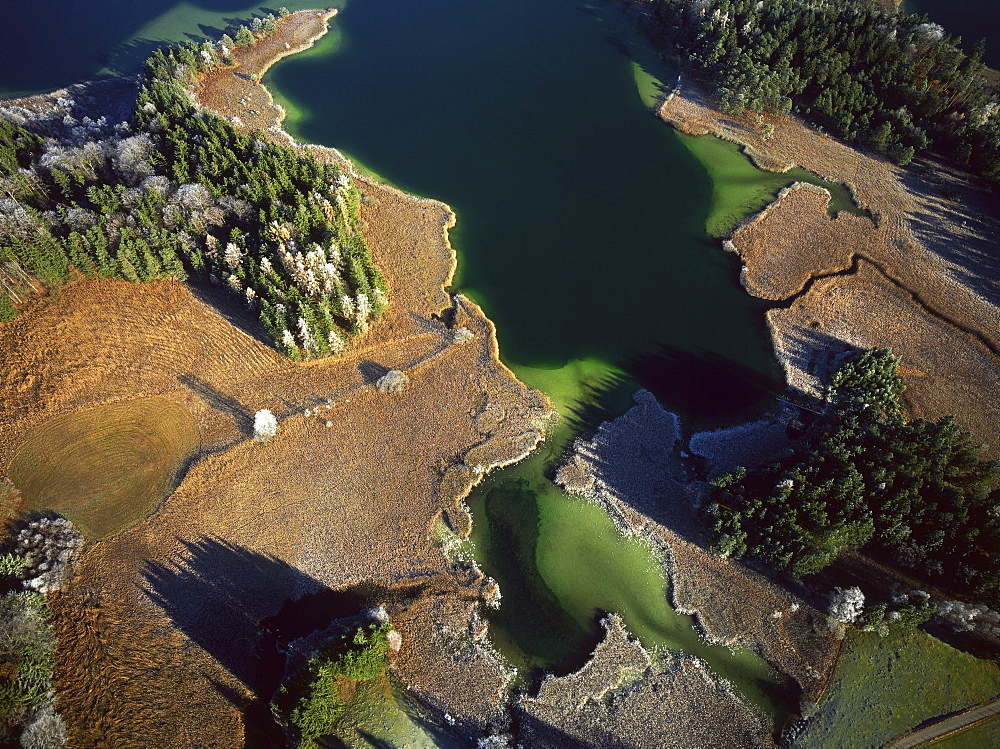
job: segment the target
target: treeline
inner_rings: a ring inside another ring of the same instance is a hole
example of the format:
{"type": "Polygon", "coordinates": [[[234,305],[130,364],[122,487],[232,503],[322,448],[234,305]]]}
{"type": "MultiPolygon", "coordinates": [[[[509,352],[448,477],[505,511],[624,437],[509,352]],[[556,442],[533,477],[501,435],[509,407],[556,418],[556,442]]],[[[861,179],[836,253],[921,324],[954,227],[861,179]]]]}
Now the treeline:
{"type": "Polygon", "coordinates": [[[630,0],[629,5],[641,11],[641,24],[655,42],[686,57],[711,78],[724,109],[796,113],[835,134],[885,153],[902,165],[930,147],[994,181],[1000,181],[1000,107],[984,85],[981,45],[969,56],[962,51],[960,42],[924,16],[890,14],[860,0],[831,3],[802,0],[630,0]]]}
{"type": "MultiPolygon", "coordinates": [[[[346,174],[288,146],[271,143],[258,134],[247,135],[219,116],[196,110],[185,87],[197,74],[227,63],[226,37],[220,44],[192,44],[156,51],[147,61],[133,121],[111,127],[103,120],[78,122],[69,113],[60,121],[34,119],[29,113],[0,110],[0,193],[0,259],[0,319],[10,319],[35,285],[53,286],[69,278],[71,268],[82,275],[120,277],[137,282],[166,277],[195,278],[222,285],[258,315],[277,347],[295,359],[341,352],[350,336],[365,330],[387,304],[385,281],[373,263],[358,226],[360,195],[346,174]]],[[[249,29],[235,43],[252,43],[253,35],[249,29]]]]}
{"type": "Polygon", "coordinates": [[[713,482],[708,510],[717,550],[733,557],[749,555],[798,577],[815,573],[830,565],[843,549],[860,549],[953,593],[994,605],[1000,598],[1000,522],[990,489],[1000,483],[1000,462],[980,459],[984,448],[977,445],[949,419],[907,421],[898,402],[903,387],[896,371],[897,361],[885,350],[867,351],[846,361],[832,381],[829,404],[787,456],[755,471],[738,471],[713,482]]]}

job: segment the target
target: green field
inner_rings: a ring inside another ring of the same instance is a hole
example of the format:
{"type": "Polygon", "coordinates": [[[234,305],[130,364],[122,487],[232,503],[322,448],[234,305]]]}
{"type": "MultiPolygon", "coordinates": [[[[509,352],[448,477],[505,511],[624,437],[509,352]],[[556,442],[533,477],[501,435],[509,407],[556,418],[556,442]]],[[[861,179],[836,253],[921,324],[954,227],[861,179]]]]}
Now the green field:
{"type": "Polygon", "coordinates": [[[954,733],[935,741],[931,742],[927,745],[928,749],[981,749],[1000,746],[1000,716],[994,716],[963,730],[954,733]]]}
{"type": "Polygon", "coordinates": [[[197,425],[183,407],[162,397],[152,397],[107,405],[54,418],[35,431],[18,449],[9,466],[9,477],[22,493],[24,510],[53,510],[71,519],[90,540],[98,540],[134,524],[151,513],[173,489],[184,466],[201,448],[197,425]]]}
{"type": "MultiPolygon", "coordinates": [[[[807,749],[879,747],[931,719],[969,708],[1000,696],[1000,667],[957,650],[921,631],[881,639],[877,634],[852,631],[848,636],[834,674],[815,714],[790,745],[807,749]]],[[[960,743],[946,746],[993,746],[990,742],[974,744],[960,743]]],[[[984,725],[982,730],[997,730],[984,725]]],[[[961,740],[960,733],[953,740],[961,740]]]]}

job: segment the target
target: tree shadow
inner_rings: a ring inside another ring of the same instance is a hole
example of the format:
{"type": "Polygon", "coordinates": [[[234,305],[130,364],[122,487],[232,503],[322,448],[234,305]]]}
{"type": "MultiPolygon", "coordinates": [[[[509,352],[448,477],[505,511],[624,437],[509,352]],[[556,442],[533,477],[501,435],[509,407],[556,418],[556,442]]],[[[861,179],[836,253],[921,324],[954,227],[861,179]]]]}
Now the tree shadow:
{"type": "Polygon", "coordinates": [[[275,350],[274,343],[268,334],[263,324],[255,314],[249,311],[243,298],[221,288],[208,284],[198,282],[194,279],[189,279],[186,286],[198,300],[209,306],[227,322],[241,331],[270,349],[275,350]]]}
{"type": "Polygon", "coordinates": [[[593,733],[586,740],[578,735],[572,735],[558,726],[551,724],[528,712],[522,706],[517,706],[514,711],[514,716],[516,735],[521,745],[535,747],[544,747],[548,749],[626,749],[633,745],[617,737],[610,731],[603,730],[601,726],[590,724],[587,729],[593,733]]]}
{"type": "Polygon", "coordinates": [[[358,362],[357,367],[358,371],[366,385],[373,385],[386,374],[390,371],[390,368],[372,361],[364,359],[358,362]]]}
{"type": "Polygon", "coordinates": [[[310,576],[279,559],[256,552],[222,539],[206,536],[194,541],[181,541],[184,548],[176,558],[166,563],[148,562],[142,571],[145,594],[170,617],[175,626],[214,657],[226,670],[257,694],[261,694],[261,658],[260,645],[263,637],[262,620],[275,614],[289,600],[322,589],[321,584],[310,576]]]}
{"type": "Polygon", "coordinates": [[[227,414],[231,417],[242,435],[249,437],[253,435],[253,415],[252,410],[237,399],[222,392],[209,383],[193,374],[178,375],[179,382],[188,388],[209,406],[214,409],[227,414]]]}
{"type": "Polygon", "coordinates": [[[665,344],[659,344],[656,351],[638,354],[626,360],[623,368],[644,388],[648,390],[669,410],[691,415],[692,421],[691,428],[737,422],[766,408],[768,403],[784,391],[784,383],[777,377],[752,369],[737,361],[702,348],[690,350],[665,344]]]}
{"type": "Polygon", "coordinates": [[[244,714],[248,747],[283,747],[285,735],[275,723],[268,705],[284,674],[287,643],[329,626],[334,619],[358,615],[366,606],[367,597],[356,591],[332,591],[305,573],[278,559],[218,538],[204,537],[194,541],[182,541],[184,549],[168,563],[148,562],[142,571],[144,593],[168,615],[175,626],[216,660],[254,695],[251,699],[222,684],[215,684],[216,689],[244,714]]]}
{"type": "Polygon", "coordinates": [[[906,189],[928,210],[908,214],[909,224],[917,238],[924,246],[954,266],[951,275],[995,306],[1000,306],[1000,212],[996,195],[979,180],[939,161],[922,161],[913,168],[902,173],[906,189]]]}
{"type": "Polygon", "coordinates": [[[568,405],[564,419],[571,426],[575,436],[584,436],[593,432],[604,422],[614,418],[631,406],[631,395],[638,387],[637,383],[625,373],[609,372],[593,382],[583,382],[582,387],[583,395],[568,405]]]}

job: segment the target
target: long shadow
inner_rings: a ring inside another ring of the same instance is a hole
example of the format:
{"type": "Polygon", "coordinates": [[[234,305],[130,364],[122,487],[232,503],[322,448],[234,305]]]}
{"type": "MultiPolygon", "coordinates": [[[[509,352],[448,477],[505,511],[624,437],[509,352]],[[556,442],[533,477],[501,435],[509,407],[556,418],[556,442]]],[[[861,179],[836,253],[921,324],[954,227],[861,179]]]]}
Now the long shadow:
{"type": "Polygon", "coordinates": [[[283,747],[284,736],[271,715],[269,701],[284,675],[285,649],[290,641],[327,627],[335,619],[356,615],[366,607],[366,597],[354,591],[333,591],[288,563],[218,538],[206,537],[183,542],[184,550],[169,563],[148,562],[142,572],[145,594],[166,612],[176,627],[211,655],[255,696],[250,700],[219,683],[215,688],[245,714],[248,747],[283,747]]]}
{"type": "Polygon", "coordinates": [[[617,416],[631,405],[631,394],[638,388],[636,383],[630,376],[612,371],[594,382],[584,382],[582,388],[584,395],[567,406],[567,413],[563,416],[572,429],[574,436],[584,436],[594,431],[604,422],[617,416]]]}
{"type": "Polygon", "coordinates": [[[244,301],[224,289],[207,284],[189,280],[187,286],[194,296],[211,307],[230,324],[269,348],[274,348],[274,344],[256,314],[249,311],[244,301]]]}
{"type": "Polygon", "coordinates": [[[222,392],[209,383],[192,374],[178,376],[180,382],[191,390],[209,406],[231,416],[240,432],[247,437],[253,435],[253,418],[251,409],[237,399],[222,392]]]}
{"type": "Polygon", "coordinates": [[[618,738],[610,731],[604,731],[601,726],[593,725],[588,727],[592,734],[585,740],[578,736],[573,736],[557,726],[548,723],[518,707],[514,715],[516,735],[522,745],[550,749],[626,749],[634,745],[618,738]]]}
{"type": "Polygon", "coordinates": [[[323,589],[318,581],[283,561],[218,538],[203,537],[195,541],[183,541],[184,550],[169,563],[149,562],[143,570],[144,591],[171,619],[176,627],[201,646],[235,677],[255,693],[260,694],[262,620],[275,614],[285,602],[297,596],[323,589]]]}
{"type": "Polygon", "coordinates": [[[654,394],[667,409],[690,417],[693,421],[692,428],[715,425],[724,422],[732,423],[767,407],[767,403],[784,391],[784,384],[777,378],[750,368],[732,359],[704,349],[688,350],[675,346],[660,343],[656,351],[638,354],[626,360],[623,367],[640,385],[654,394]]]}
{"type": "Polygon", "coordinates": [[[904,174],[904,182],[909,192],[934,207],[932,214],[916,213],[908,215],[910,225],[919,240],[933,252],[957,267],[951,271],[957,279],[994,305],[1000,306],[1000,213],[997,196],[976,179],[940,162],[927,162],[904,174]],[[947,230],[950,224],[961,228],[961,236],[947,230]]]}

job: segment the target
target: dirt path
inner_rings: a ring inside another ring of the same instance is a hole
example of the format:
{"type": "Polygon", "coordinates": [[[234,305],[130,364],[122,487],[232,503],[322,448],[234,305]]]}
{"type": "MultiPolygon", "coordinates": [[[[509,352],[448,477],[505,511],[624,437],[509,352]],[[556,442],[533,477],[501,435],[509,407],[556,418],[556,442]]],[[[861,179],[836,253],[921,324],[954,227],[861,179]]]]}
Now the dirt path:
{"type": "Polygon", "coordinates": [[[1000,714],[1000,699],[969,710],[958,715],[951,716],[933,724],[912,732],[886,745],[883,749],[911,749],[925,744],[950,734],[956,733],[1000,714]]]}

